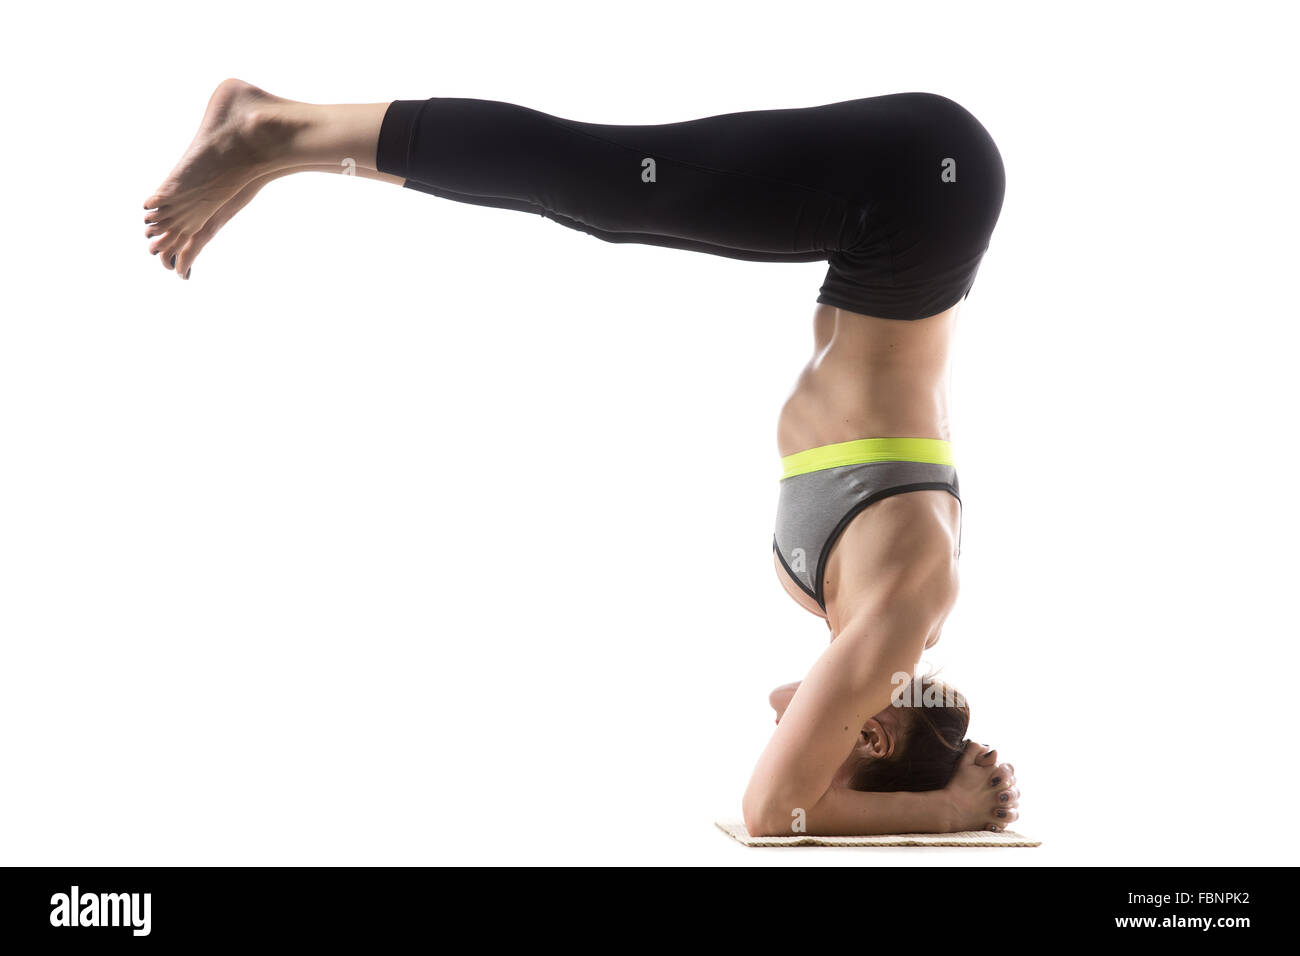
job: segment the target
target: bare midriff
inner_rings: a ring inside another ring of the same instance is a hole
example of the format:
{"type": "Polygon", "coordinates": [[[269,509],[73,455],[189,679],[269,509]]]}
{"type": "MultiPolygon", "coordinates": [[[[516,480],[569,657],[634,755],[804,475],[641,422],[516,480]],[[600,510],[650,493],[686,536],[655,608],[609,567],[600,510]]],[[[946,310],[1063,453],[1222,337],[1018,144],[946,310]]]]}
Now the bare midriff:
{"type": "Polygon", "coordinates": [[[950,349],[957,308],[917,321],[889,320],[862,315],[819,304],[814,317],[814,352],[783,407],[778,422],[778,453],[782,457],[811,448],[864,438],[915,437],[949,440],[949,393],[950,349]]]}

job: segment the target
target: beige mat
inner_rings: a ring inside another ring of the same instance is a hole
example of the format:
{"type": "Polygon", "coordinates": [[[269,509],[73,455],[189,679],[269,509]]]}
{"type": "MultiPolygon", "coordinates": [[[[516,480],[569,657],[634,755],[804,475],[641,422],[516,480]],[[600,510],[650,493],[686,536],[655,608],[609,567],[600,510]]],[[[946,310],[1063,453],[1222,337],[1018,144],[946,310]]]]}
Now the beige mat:
{"type": "Polygon", "coordinates": [[[1041,841],[1032,840],[1013,831],[994,832],[990,831],[970,831],[950,833],[926,833],[844,836],[821,836],[799,835],[775,837],[751,837],[742,823],[717,821],[716,826],[743,845],[757,847],[821,846],[834,847],[869,847],[930,846],[949,847],[958,846],[1033,847],[1041,845],[1041,841]]]}

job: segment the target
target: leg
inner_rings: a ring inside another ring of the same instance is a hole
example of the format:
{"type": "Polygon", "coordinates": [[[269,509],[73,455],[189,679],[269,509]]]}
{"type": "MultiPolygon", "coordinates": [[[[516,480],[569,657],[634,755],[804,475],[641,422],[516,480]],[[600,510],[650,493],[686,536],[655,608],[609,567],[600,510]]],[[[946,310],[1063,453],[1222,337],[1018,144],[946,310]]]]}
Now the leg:
{"type": "Polygon", "coordinates": [[[829,269],[816,301],[855,313],[898,320],[920,319],[950,309],[968,293],[1000,207],[1004,183],[1000,156],[986,130],[958,104],[934,94],[903,93],[802,108],[740,112],[675,123],[634,126],[576,122],[508,103],[454,97],[394,102],[385,114],[376,155],[377,169],[405,178],[409,187],[454,200],[533,212],[607,241],[645,243],[768,263],[827,260],[829,269]],[[961,176],[945,182],[944,165],[960,162],[961,176]]]}
{"type": "Polygon", "coordinates": [[[199,230],[253,181],[302,166],[339,166],[348,160],[416,189],[453,200],[537,213],[607,241],[653,244],[753,261],[830,263],[818,302],[881,318],[914,319],[943,312],[968,292],[1002,200],[1001,161],[986,131],[953,102],[927,94],[897,94],[797,109],[750,111],[669,124],[628,126],[574,122],[508,103],[450,98],[362,105],[316,106],[278,98],[240,81],[227,79],[215,91],[197,136],[168,179],[145,203],[149,223],[163,230],[153,248],[165,265],[187,276],[199,230]],[[949,191],[935,173],[941,156],[962,156],[962,175],[949,191]]]}
{"type": "Polygon", "coordinates": [[[805,110],[758,111],[657,126],[606,126],[576,123],[510,104],[478,100],[440,99],[351,106],[315,106],[279,98],[237,80],[226,80],[215,91],[197,137],[176,168],[146,204],[154,253],[184,276],[203,240],[194,241],[210,220],[226,221],[257,192],[249,186],[307,166],[340,168],[345,159],[390,181],[457,201],[531,211],[610,241],[648,243],[759,261],[813,261],[827,258],[858,225],[857,202],[849,195],[862,171],[861,157],[836,149],[856,115],[842,104],[805,110]]]}
{"type": "Polygon", "coordinates": [[[835,154],[848,118],[833,107],[739,113],[679,123],[644,126],[616,126],[574,122],[513,104],[475,99],[435,98],[423,101],[395,101],[387,112],[379,135],[376,169],[406,178],[408,187],[453,200],[535,213],[608,241],[653,244],[757,261],[815,261],[842,247],[842,232],[855,223],[854,177],[840,172],[856,160],[835,154]]]}

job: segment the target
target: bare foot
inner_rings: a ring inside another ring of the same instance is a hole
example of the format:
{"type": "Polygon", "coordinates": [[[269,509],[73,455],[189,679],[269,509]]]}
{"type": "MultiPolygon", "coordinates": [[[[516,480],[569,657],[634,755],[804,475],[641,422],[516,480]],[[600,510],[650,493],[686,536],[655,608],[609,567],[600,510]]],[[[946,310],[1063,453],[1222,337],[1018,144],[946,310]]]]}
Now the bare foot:
{"type": "Polygon", "coordinates": [[[215,212],[208,219],[192,236],[177,255],[174,268],[183,278],[188,279],[195,259],[201,251],[222,227],[249,203],[265,185],[285,174],[284,171],[266,174],[251,181],[215,212]]]}
{"type": "MultiPolygon", "coordinates": [[[[322,172],[389,182],[400,186],[404,184],[404,179],[379,173],[374,170],[352,164],[340,164],[310,163],[287,167],[264,174],[252,180],[213,213],[203,225],[196,230],[177,255],[174,267],[178,274],[188,279],[194,260],[220,229],[249,203],[270,182],[299,172],[322,172]]],[[[161,231],[160,226],[151,226],[146,231],[146,236],[158,235],[161,231]]]]}
{"type": "Polygon", "coordinates": [[[171,173],[145,202],[146,237],[154,239],[149,248],[152,254],[159,255],[163,265],[186,278],[196,251],[195,242],[208,221],[242,196],[219,224],[198,244],[199,248],[261,189],[260,185],[244,196],[245,188],[257,180],[274,178],[270,174],[289,165],[288,149],[299,124],[280,108],[288,102],[237,79],[227,79],[218,86],[209,102],[198,133],[171,173]]]}

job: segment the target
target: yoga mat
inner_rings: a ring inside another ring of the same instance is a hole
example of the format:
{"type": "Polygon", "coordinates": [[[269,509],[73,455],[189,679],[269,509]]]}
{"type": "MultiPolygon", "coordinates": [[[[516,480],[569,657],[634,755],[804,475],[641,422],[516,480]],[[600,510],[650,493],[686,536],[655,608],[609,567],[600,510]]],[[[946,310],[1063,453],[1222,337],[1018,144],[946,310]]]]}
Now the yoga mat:
{"type": "Polygon", "coordinates": [[[775,837],[751,837],[741,822],[717,821],[715,825],[725,833],[745,846],[758,847],[822,846],[827,847],[898,847],[902,846],[979,847],[1033,847],[1041,845],[1041,841],[1034,840],[1013,831],[969,831],[949,833],[924,833],[841,836],[815,836],[804,834],[775,837]]]}

